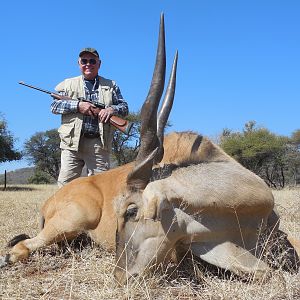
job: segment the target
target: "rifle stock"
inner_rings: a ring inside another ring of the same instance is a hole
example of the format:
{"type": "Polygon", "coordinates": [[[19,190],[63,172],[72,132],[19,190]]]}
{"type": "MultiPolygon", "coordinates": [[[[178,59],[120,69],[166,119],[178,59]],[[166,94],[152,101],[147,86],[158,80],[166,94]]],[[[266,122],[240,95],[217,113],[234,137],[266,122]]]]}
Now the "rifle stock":
{"type": "MultiPolygon", "coordinates": [[[[105,106],[101,104],[96,104],[86,99],[82,99],[82,98],[78,99],[74,99],[70,97],[66,96],[59,95],[59,94],[30,85],[26,84],[22,81],[20,81],[19,84],[23,85],[28,87],[48,94],[53,98],[57,100],[76,100],[81,101],[88,102],[94,105],[96,107],[93,110],[96,116],[100,111],[100,110],[105,108],[105,106]]],[[[131,129],[133,125],[133,123],[121,118],[117,116],[111,116],[109,120],[109,123],[124,134],[129,135],[131,129]]]]}
{"type": "Polygon", "coordinates": [[[111,116],[110,120],[110,124],[112,125],[122,132],[127,135],[129,135],[133,125],[133,123],[123,119],[117,116],[111,116]]]}

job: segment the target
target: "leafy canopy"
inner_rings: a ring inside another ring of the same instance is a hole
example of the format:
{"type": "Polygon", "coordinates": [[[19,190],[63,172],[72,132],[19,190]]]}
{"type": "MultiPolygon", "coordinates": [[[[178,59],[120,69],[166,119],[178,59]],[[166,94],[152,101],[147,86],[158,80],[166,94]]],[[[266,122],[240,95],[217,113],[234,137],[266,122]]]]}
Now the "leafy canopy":
{"type": "Polygon", "coordinates": [[[299,165],[300,157],[299,149],[296,142],[300,136],[300,131],[296,131],[291,138],[274,134],[265,128],[257,128],[255,121],[251,121],[246,123],[242,132],[232,132],[228,129],[224,129],[221,137],[221,141],[220,145],[227,153],[233,157],[244,166],[252,171],[264,179],[268,185],[276,188],[285,186],[287,180],[290,181],[291,179],[295,182],[297,179],[298,170],[294,165],[299,165]]]}
{"type": "Polygon", "coordinates": [[[17,160],[21,159],[22,156],[20,152],[14,148],[14,143],[15,141],[13,136],[8,129],[6,120],[0,115],[0,163],[3,162],[17,160]]]}

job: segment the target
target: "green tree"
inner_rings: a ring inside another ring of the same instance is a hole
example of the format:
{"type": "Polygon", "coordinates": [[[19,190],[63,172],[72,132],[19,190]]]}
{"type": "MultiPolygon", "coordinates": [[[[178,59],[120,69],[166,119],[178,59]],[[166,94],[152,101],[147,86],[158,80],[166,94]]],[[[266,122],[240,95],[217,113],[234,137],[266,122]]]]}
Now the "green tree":
{"type": "Polygon", "coordinates": [[[298,148],[300,148],[300,129],[298,129],[294,131],[291,136],[291,142],[298,148]]]}
{"type": "MultiPolygon", "coordinates": [[[[28,140],[24,143],[24,156],[36,167],[36,171],[32,178],[30,178],[31,183],[39,181],[44,182],[46,180],[44,175],[47,174],[56,180],[58,178],[60,166],[60,147],[59,149],[60,140],[56,128],[45,132],[37,132],[28,140]]],[[[136,157],[139,145],[140,127],[140,113],[130,113],[127,118],[129,121],[134,123],[131,131],[128,136],[116,130],[114,135],[112,147],[112,155],[116,165],[122,165],[131,161],[136,157]]]]}
{"type": "Polygon", "coordinates": [[[28,179],[28,183],[31,184],[46,184],[53,183],[53,178],[49,176],[50,175],[40,170],[36,169],[34,174],[28,179]]]}
{"type": "MultiPolygon", "coordinates": [[[[25,142],[24,149],[24,155],[36,168],[36,173],[31,180],[35,180],[39,181],[42,176],[43,172],[49,175],[56,180],[58,178],[60,166],[60,147],[59,149],[60,140],[56,128],[45,132],[39,132],[33,135],[29,140],[25,142]]],[[[131,112],[126,118],[131,122],[133,122],[133,126],[129,135],[126,135],[117,130],[115,132],[112,145],[112,155],[113,161],[117,167],[118,166],[125,164],[134,160],[137,154],[140,143],[140,128],[141,124],[140,113],[131,112]]],[[[168,122],[167,127],[172,126],[168,122]]]]}
{"type": "Polygon", "coordinates": [[[128,115],[126,119],[131,122],[133,122],[133,126],[131,130],[129,135],[124,135],[119,131],[115,131],[112,146],[112,150],[113,158],[118,166],[125,164],[134,160],[136,156],[139,147],[140,129],[141,124],[140,113],[135,113],[133,112],[128,115]]]}
{"type": "Polygon", "coordinates": [[[257,128],[254,121],[251,121],[246,123],[243,132],[231,132],[229,135],[221,137],[221,146],[227,153],[233,157],[244,166],[263,178],[269,186],[276,188],[281,188],[285,186],[286,182],[286,176],[288,173],[288,168],[287,155],[289,151],[289,147],[288,147],[290,139],[288,137],[280,136],[270,132],[267,128],[257,128]]]}
{"type": "Polygon", "coordinates": [[[14,143],[15,141],[13,136],[8,129],[6,120],[1,116],[0,117],[0,163],[3,162],[17,160],[21,159],[22,156],[20,152],[15,149],[14,148],[14,143]]]}
{"type": "MultiPolygon", "coordinates": [[[[112,146],[112,150],[113,158],[118,166],[128,163],[132,161],[136,158],[140,144],[141,117],[140,112],[132,112],[125,118],[134,124],[129,135],[128,136],[123,134],[119,131],[115,131],[112,146]]],[[[167,122],[166,129],[172,126],[170,122],[167,122]]]]}
{"type": "Polygon", "coordinates": [[[289,174],[294,184],[300,184],[300,129],[298,129],[293,132],[291,136],[290,143],[288,147],[289,151],[288,152],[287,158],[287,162],[289,166],[289,174]]]}
{"type": "Polygon", "coordinates": [[[56,129],[53,129],[48,131],[42,132],[38,132],[25,142],[24,149],[24,156],[33,164],[34,164],[37,170],[37,173],[42,172],[47,174],[56,180],[57,180],[59,174],[60,164],[60,150],[59,146],[60,142],[59,135],[56,129]]]}

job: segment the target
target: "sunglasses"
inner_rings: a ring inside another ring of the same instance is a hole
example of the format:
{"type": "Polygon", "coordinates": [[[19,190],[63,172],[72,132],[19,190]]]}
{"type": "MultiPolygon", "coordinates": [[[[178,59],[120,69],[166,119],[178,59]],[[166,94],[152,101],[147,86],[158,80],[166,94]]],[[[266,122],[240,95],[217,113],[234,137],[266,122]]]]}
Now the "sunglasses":
{"type": "Polygon", "coordinates": [[[87,59],[83,58],[81,59],[80,60],[80,64],[83,65],[87,65],[89,63],[91,65],[95,65],[97,62],[97,60],[92,58],[93,59],[87,59]]]}

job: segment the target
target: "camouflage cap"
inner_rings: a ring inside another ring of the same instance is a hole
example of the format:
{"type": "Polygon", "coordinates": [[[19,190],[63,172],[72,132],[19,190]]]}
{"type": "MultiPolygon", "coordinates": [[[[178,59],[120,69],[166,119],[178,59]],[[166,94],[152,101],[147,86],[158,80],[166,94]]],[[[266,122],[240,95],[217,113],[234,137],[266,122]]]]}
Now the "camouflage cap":
{"type": "Polygon", "coordinates": [[[82,54],[87,53],[87,52],[92,54],[99,58],[100,58],[98,53],[96,49],[92,48],[84,48],[80,51],[79,56],[80,58],[82,54]]]}

